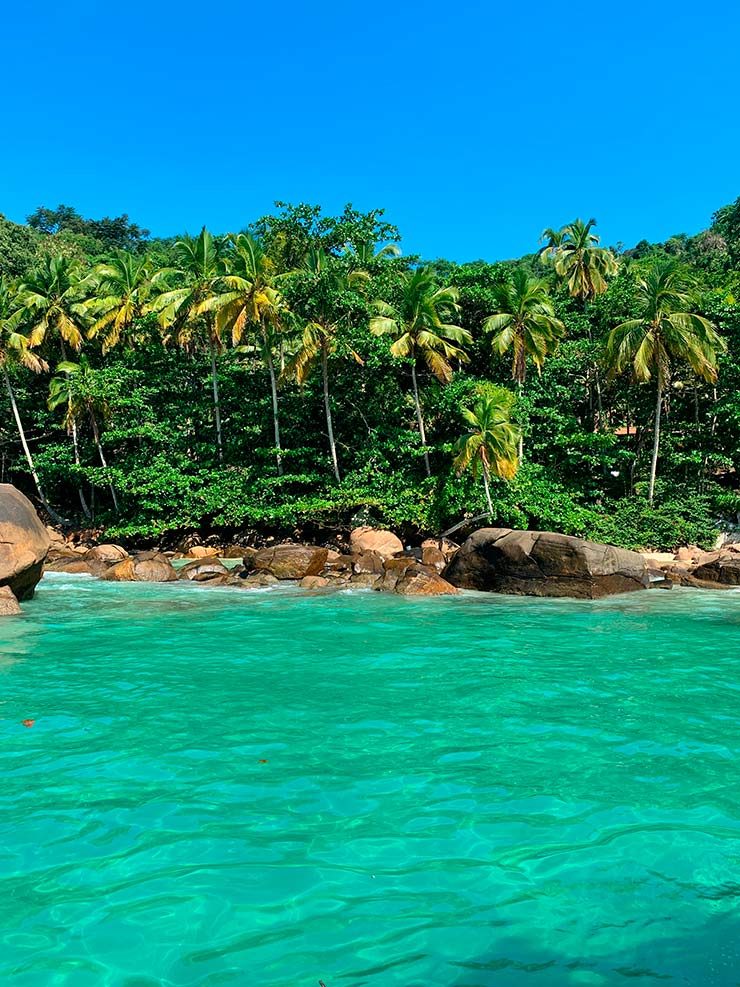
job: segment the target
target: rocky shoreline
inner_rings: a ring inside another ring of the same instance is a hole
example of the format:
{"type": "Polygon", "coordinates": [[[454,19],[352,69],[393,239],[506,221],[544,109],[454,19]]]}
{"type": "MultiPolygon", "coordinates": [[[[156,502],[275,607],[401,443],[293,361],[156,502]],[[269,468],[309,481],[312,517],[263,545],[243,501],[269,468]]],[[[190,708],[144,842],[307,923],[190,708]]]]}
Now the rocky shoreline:
{"type": "Polygon", "coordinates": [[[18,601],[30,598],[43,571],[85,574],[107,581],[166,582],[187,581],[204,586],[227,586],[253,590],[284,583],[319,592],[358,586],[405,596],[450,596],[464,589],[533,596],[596,599],[613,594],[656,588],[669,589],[675,584],[697,588],[724,589],[740,585],[740,545],[729,545],[710,553],[690,546],[673,555],[634,552],[557,533],[496,528],[479,528],[461,546],[447,539],[427,539],[416,547],[405,546],[394,532],[363,526],[322,546],[289,541],[256,547],[183,544],[181,551],[131,550],[114,543],[97,543],[42,526],[30,502],[12,486],[0,484],[0,616],[20,613],[18,601]]]}
{"type": "Polygon", "coordinates": [[[186,552],[141,551],[129,553],[120,545],[106,544],[94,546],[72,545],[55,532],[46,565],[46,571],[88,574],[109,581],[167,582],[185,580],[208,586],[233,586],[246,589],[260,588],[283,582],[295,584],[305,589],[318,590],[359,586],[411,596],[455,595],[459,590],[441,576],[457,546],[450,542],[428,541],[418,548],[405,550],[400,540],[392,532],[365,527],[354,530],[345,549],[288,542],[258,549],[235,546],[208,547],[194,546],[186,552]],[[238,559],[236,565],[224,565],[230,559],[238,559]],[[172,563],[180,560],[185,563],[176,568],[172,563]]]}

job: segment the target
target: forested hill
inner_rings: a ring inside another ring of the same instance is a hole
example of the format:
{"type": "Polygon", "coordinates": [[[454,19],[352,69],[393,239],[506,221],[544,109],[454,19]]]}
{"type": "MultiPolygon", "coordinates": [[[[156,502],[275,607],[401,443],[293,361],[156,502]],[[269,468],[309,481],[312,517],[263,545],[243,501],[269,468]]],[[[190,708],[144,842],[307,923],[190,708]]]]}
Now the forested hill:
{"type": "Polygon", "coordinates": [[[494,524],[557,530],[633,547],[669,548],[714,542],[718,526],[736,524],[740,507],[740,199],[715,213],[706,232],[624,250],[604,247],[593,220],[548,230],[522,261],[458,263],[404,256],[401,236],[380,211],[325,216],[318,207],[284,205],[234,234],[156,240],[125,216],[89,221],[69,207],[40,208],[21,226],[0,218],[0,361],[3,372],[2,480],[20,486],[54,522],[105,529],[111,538],[167,539],[189,530],[293,534],[367,522],[389,524],[410,536],[439,532],[466,516],[490,511],[494,524]]]}

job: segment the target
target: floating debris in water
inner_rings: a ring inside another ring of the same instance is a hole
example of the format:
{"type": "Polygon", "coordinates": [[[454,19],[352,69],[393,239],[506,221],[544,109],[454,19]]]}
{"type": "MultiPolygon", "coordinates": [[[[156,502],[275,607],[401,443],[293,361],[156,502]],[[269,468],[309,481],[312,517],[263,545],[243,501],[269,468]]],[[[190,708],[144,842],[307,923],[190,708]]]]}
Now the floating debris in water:
{"type": "Polygon", "coordinates": [[[27,728],[29,728],[33,727],[35,723],[35,719],[25,719],[22,721],[22,725],[27,728]]]}

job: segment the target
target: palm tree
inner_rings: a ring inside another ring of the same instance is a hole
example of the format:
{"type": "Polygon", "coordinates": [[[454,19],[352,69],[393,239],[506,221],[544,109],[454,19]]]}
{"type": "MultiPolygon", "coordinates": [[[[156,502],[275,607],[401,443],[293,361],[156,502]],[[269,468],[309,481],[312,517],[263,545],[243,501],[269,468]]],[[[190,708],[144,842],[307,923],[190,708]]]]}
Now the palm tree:
{"type": "MultiPolygon", "coordinates": [[[[583,302],[603,293],[607,287],[606,277],[616,274],[618,267],[617,257],[609,250],[599,246],[600,238],[591,231],[596,222],[593,218],[586,223],[577,218],[554,235],[550,248],[556,273],[566,281],[569,293],[583,302]]],[[[543,234],[553,237],[553,231],[549,230],[543,234]]]]}
{"type": "Polygon", "coordinates": [[[671,361],[684,360],[698,376],[711,383],[716,382],[718,355],[726,350],[726,344],[711,322],[691,310],[695,302],[693,294],[694,284],[688,275],[672,260],[660,260],[652,265],[638,280],[639,316],[621,323],[608,335],[606,353],[614,372],[620,372],[630,365],[637,381],[648,382],[654,374],[656,381],[656,398],[654,420],[654,433],[649,488],[649,503],[653,503],[659,451],[663,396],[671,374],[671,361]]]}
{"type": "MultiPolygon", "coordinates": [[[[58,364],[56,373],[64,375],[54,377],[50,383],[48,407],[52,410],[66,401],[67,409],[64,422],[70,430],[85,412],[89,419],[95,444],[102,467],[108,471],[108,465],[101,442],[97,413],[107,418],[109,409],[107,400],[101,396],[95,380],[95,372],[83,354],[78,363],[63,361],[58,364]]],[[[109,488],[116,513],[119,513],[119,504],[113,483],[109,480],[109,488]]]]}
{"type": "Polygon", "coordinates": [[[512,479],[518,468],[517,448],[519,432],[509,419],[515,396],[505,389],[490,385],[478,387],[473,408],[462,408],[462,416],[470,429],[454,445],[454,464],[459,474],[470,467],[475,479],[481,471],[489,513],[493,515],[493,506],[490,493],[490,478],[492,474],[506,480],[512,479]]]}
{"type": "Polygon", "coordinates": [[[553,263],[558,256],[558,252],[563,242],[565,235],[564,229],[556,230],[552,228],[546,228],[542,233],[539,240],[546,245],[540,251],[539,257],[543,264],[553,263]]]}
{"type": "Polygon", "coordinates": [[[159,313],[160,323],[165,328],[172,327],[177,333],[178,342],[188,350],[197,341],[199,330],[206,329],[206,344],[210,353],[214,416],[219,461],[223,461],[223,449],[217,364],[217,355],[223,350],[223,340],[213,313],[213,299],[218,293],[219,281],[227,271],[220,246],[204,226],[197,238],[186,237],[175,244],[173,251],[178,266],[157,272],[157,284],[172,276],[181,283],[178,287],[164,289],[147,308],[159,313]]]}
{"type": "Polygon", "coordinates": [[[36,373],[46,369],[46,364],[31,350],[28,337],[17,330],[23,311],[19,306],[17,293],[3,276],[0,280],[0,367],[24,454],[41,503],[53,519],[58,522],[62,521],[50,506],[42,486],[28,443],[8,371],[8,367],[14,364],[20,365],[36,373]]]}
{"type": "MultiPolygon", "coordinates": [[[[596,222],[593,218],[586,223],[577,218],[559,231],[547,230],[542,234],[549,237],[549,253],[542,252],[552,263],[556,272],[566,283],[571,296],[578,299],[585,308],[587,302],[607,290],[607,277],[615,275],[618,269],[618,260],[610,250],[599,246],[600,238],[591,231],[596,222]]],[[[602,415],[602,390],[598,363],[594,361],[591,370],[594,376],[597,409],[595,419],[595,428],[599,427],[602,415]]],[[[592,341],[591,327],[588,321],[588,340],[592,341]]]]}
{"type": "Polygon", "coordinates": [[[310,293],[303,307],[304,323],[297,352],[287,366],[285,374],[294,376],[299,385],[304,384],[317,361],[321,367],[324,405],[328,439],[334,474],[337,482],[341,482],[331,408],[328,368],[329,357],[341,349],[345,350],[361,365],[363,359],[342,340],[342,331],[348,324],[356,299],[356,289],[369,278],[367,273],[360,270],[347,271],[339,262],[322,248],[310,248],[302,268],[310,278],[310,293]]]}
{"type": "Polygon", "coordinates": [[[215,311],[217,333],[220,339],[224,331],[230,332],[234,346],[240,345],[246,332],[250,327],[257,335],[257,347],[269,373],[272,403],[273,427],[278,474],[283,475],[277,380],[273,354],[276,333],[280,331],[283,317],[288,311],[287,305],[276,284],[280,276],[274,273],[274,266],[259,240],[249,234],[240,234],[230,238],[233,250],[229,257],[229,272],[220,278],[217,294],[202,303],[201,311],[215,311]]]}
{"type": "MultiPolygon", "coordinates": [[[[76,260],[63,255],[46,256],[19,286],[18,293],[24,309],[24,318],[30,324],[29,340],[32,345],[38,345],[54,335],[58,338],[62,362],[67,359],[67,346],[79,352],[83,341],[85,295],[89,284],[76,260]]],[[[72,423],[71,434],[75,464],[80,465],[79,443],[76,422],[72,423]]],[[[81,487],[77,488],[83,515],[89,516],[89,510],[81,487]]]]}
{"type": "Polygon", "coordinates": [[[134,341],[132,335],[136,323],[144,314],[153,289],[153,274],[149,257],[118,250],[108,262],[99,265],[94,269],[91,280],[96,294],[83,304],[83,310],[96,316],[96,320],[87,332],[88,338],[93,338],[104,332],[102,351],[105,355],[123,340],[130,347],[134,341]]]}
{"type": "MultiPolygon", "coordinates": [[[[484,320],[483,327],[485,331],[493,333],[492,348],[501,355],[512,350],[512,379],[516,381],[520,395],[526,378],[528,358],[532,360],[540,373],[547,356],[553,352],[565,330],[564,324],[556,317],[553,304],[544,281],[528,276],[524,268],[520,267],[515,269],[511,280],[498,285],[495,290],[496,311],[484,320]]],[[[519,459],[523,451],[523,436],[519,438],[519,459]]]]}
{"type": "Polygon", "coordinates": [[[457,290],[452,287],[436,286],[431,268],[422,268],[412,272],[404,272],[400,300],[396,305],[380,300],[373,303],[376,314],[370,321],[370,331],[375,335],[390,335],[393,339],[390,349],[392,356],[410,360],[412,386],[418,426],[427,476],[431,475],[424,419],[419,394],[416,365],[421,358],[434,376],[443,384],[448,383],[452,376],[451,360],[466,361],[468,356],[461,347],[473,341],[468,331],[448,320],[456,316],[459,311],[457,290]]]}

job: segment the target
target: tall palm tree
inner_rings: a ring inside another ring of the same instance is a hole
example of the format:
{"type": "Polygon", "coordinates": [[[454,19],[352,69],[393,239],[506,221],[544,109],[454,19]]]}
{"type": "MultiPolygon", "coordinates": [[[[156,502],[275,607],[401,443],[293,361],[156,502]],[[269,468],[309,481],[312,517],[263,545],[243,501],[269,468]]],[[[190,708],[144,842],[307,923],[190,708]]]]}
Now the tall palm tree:
{"type": "Polygon", "coordinates": [[[416,367],[419,359],[423,360],[430,371],[442,384],[448,383],[452,376],[452,360],[465,362],[468,358],[462,346],[472,343],[471,333],[451,321],[459,312],[457,289],[437,286],[430,268],[422,268],[412,272],[404,272],[399,303],[393,304],[378,299],[374,304],[376,315],[370,319],[370,331],[375,335],[390,335],[393,339],[390,349],[392,356],[409,359],[415,409],[427,476],[431,475],[424,418],[419,393],[416,367]]]}
{"type": "MultiPolygon", "coordinates": [[[[565,280],[570,294],[584,302],[604,292],[607,287],[606,277],[616,274],[618,267],[618,261],[614,254],[606,248],[599,246],[600,238],[591,231],[597,222],[592,218],[586,223],[577,218],[557,233],[552,243],[551,253],[556,273],[565,280]]],[[[545,235],[553,236],[553,231],[548,230],[545,235]]]]}
{"type": "MultiPolygon", "coordinates": [[[[69,429],[83,414],[87,414],[91,427],[94,441],[102,467],[107,471],[108,465],[101,442],[99,425],[97,415],[107,417],[109,411],[108,402],[100,393],[100,389],[96,386],[95,372],[83,354],[78,363],[63,361],[58,364],[56,373],[64,376],[54,377],[50,383],[48,406],[52,410],[65,402],[67,406],[65,423],[69,429]]],[[[119,513],[119,503],[113,483],[109,480],[109,488],[116,513],[119,513]]]]}
{"type": "Polygon", "coordinates": [[[663,397],[671,375],[671,363],[675,360],[685,361],[699,377],[711,383],[716,382],[718,357],[726,348],[725,342],[710,321],[695,312],[694,285],[691,279],[673,260],[660,260],[652,265],[638,280],[638,298],[640,309],[638,317],[623,322],[611,331],[607,340],[607,357],[614,372],[620,372],[630,365],[637,381],[646,382],[656,376],[656,398],[654,418],[654,431],[649,488],[649,503],[653,503],[659,451],[663,397]]]}
{"type": "MultiPolygon", "coordinates": [[[[546,230],[543,236],[549,236],[549,254],[546,249],[540,254],[551,261],[557,274],[564,280],[571,296],[579,300],[584,307],[592,299],[607,290],[607,277],[615,275],[618,269],[618,260],[610,250],[600,246],[600,238],[591,231],[597,222],[591,218],[586,224],[578,218],[558,231],[546,230]]],[[[594,361],[591,370],[595,384],[596,406],[595,425],[598,429],[602,416],[602,393],[599,363],[594,361]]],[[[591,327],[588,321],[589,340],[592,341],[591,327]]]]}
{"type": "MultiPolygon", "coordinates": [[[[46,256],[19,286],[18,293],[25,312],[24,318],[30,326],[29,339],[32,345],[38,345],[44,342],[50,343],[55,337],[58,342],[62,361],[67,360],[67,345],[77,352],[82,346],[85,321],[84,305],[90,285],[78,261],[63,255],[46,256]]],[[[72,422],[71,434],[75,464],[80,465],[79,440],[76,422],[72,422]]],[[[81,487],[77,488],[83,515],[89,516],[89,510],[81,487]]]]}
{"type": "Polygon", "coordinates": [[[138,255],[125,251],[117,251],[111,259],[95,268],[90,280],[95,294],[83,303],[83,310],[92,314],[95,319],[87,334],[90,339],[104,332],[102,350],[105,355],[122,341],[130,347],[133,343],[133,334],[136,323],[143,316],[152,294],[155,275],[149,258],[145,255],[138,255]]]}
{"type": "Polygon", "coordinates": [[[215,312],[217,334],[221,339],[224,332],[230,332],[234,347],[240,345],[247,331],[251,329],[256,337],[256,347],[268,370],[271,391],[274,438],[278,473],[283,474],[277,381],[274,359],[275,337],[289,308],[277,286],[280,276],[275,273],[273,263],[258,239],[247,233],[230,237],[232,248],[229,258],[228,273],[219,278],[217,293],[201,304],[201,311],[215,312]]]}
{"type": "Polygon", "coordinates": [[[305,319],[297,351],[287,366],[285,374],[294,376],[299,385],[305,383],[314,365],[320,362],[327,433],[335,480],[341,482],[331,408],[328,367],[329,356],[343,349],[359,363],[363,360],[342,338],[342,330],[346,328],[350,320],[357,289],[369,279],[367,273],[360,270],[347,271],[343,265],[322,248],[310,248],[302,269],[310,280],[309,296],[302,307],[302,314],[305,319]]]}
{"type": "Polygon", "coordinates": [[[28,443],[8,371],[9,366],[17,364],[37,374],[46,368],[46,364],[31,350],[28,337],[17,330],[23,312],[19,305],[17,293],[3,276],[0,280],[0,367],[22,448],[41,503],[53,519],[59,523],[60,519],[50,506],[42,486],[28,443]]]}
{"type": "MultiPolygon", "coordinates": [[[[529,276],[523,267],[515,268],[511,280],[498,285],[495,290],[496,311],[484,320],[483,327],[485,331],[493,333],[492,346],[495,351],[502,355],[510,349],[512,353],[512,379],[516,381],[520,395],[526,378],[528,360],[532,361],[540,373],[547,356],[555,350],[565,330],[564,324],[556,317],[553,304],[544,281],[529,276]]],[[[523,451],[523,436],[520,436],[519,453],[520,459],[523,451]]]]}
{"type": "Polygon", "coordinates": [[[475,479],[480,471],[482,475],[489,513],[493,515],[493,506],[490,493],[490,478],[492,474],[507,480],[513,479],[518,467],[517,447],[519,432],[510,419],[514,396],[503,388],[488,385],[479,387],[472,408],[462,408],[462,416],[470,429],[454,445],[454,464],[459,474],[469,467],[475,479]]]}
{"type": "Polygon", "coordinates": [[[174,288],[164,288],[148,307],[159,314],[160,323],[165,328],[171,328],[176,332],[178,341],[186,350],[198,344],[201,332],[205,330],[205,342],[210,355],[214,418],[216,433],[218,459],[223,461],[223,448],[217,361],[217,355],[223,350],[223,342],[212,307],[213,299],[218,293],[219,283],[226,270],[221,247],[204,226],[197,238],[187,237],[177,242],[173,249],[176,266],[159,272],[156,281],[163,285],[170,276],[180,283],[174,288]]]}

